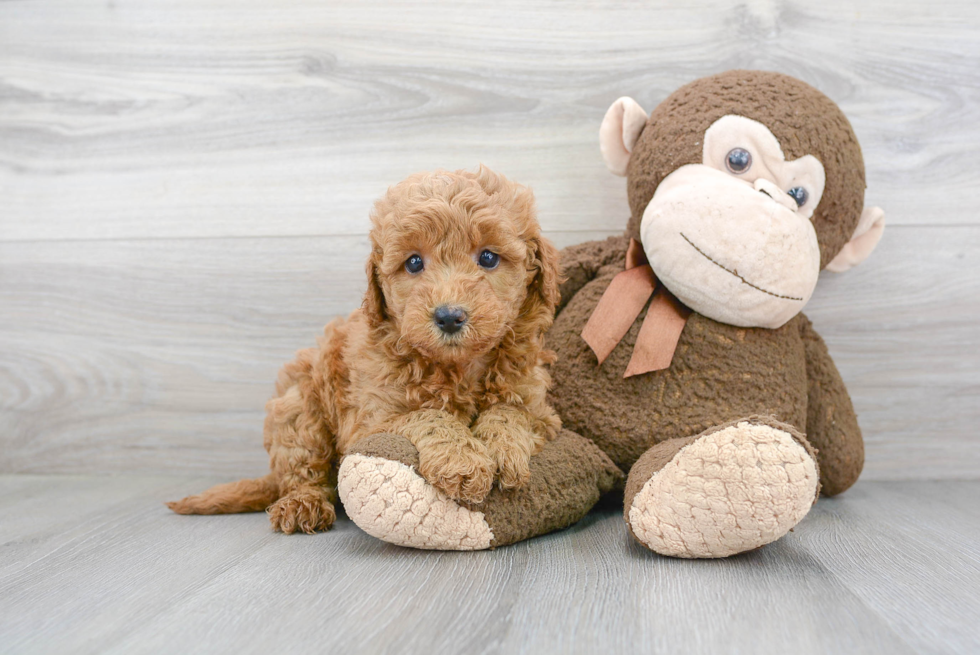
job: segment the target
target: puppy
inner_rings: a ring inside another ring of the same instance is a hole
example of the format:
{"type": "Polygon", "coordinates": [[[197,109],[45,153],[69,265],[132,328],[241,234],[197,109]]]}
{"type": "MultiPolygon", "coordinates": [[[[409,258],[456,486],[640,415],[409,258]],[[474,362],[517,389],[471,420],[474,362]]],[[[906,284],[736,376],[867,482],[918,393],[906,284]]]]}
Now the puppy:
{"type": "Polygon", "coordinates": [[[368,288],[362,308],[327,325],[317,347],[303,350],[281,370],[264,425],[264,444],[270,456],[271,473],[263,477],[225,484],[167,505],[180,514],[215,514],[267,510],[274,529],[287,533],[327,530],[335,519],[337,460],[358,440],[379,432],[402,434],[419,449],[419,474],[455,500],[480,503],[496,480],[502,488],[519,487],[529,479],[529,458],[558,433],[561,421],[544,399],[551,379],[544,368],[555,356],[543,348],[543,335],[550,326],[559,297],[558,252],[541,236],[531,192],[482,166],[477,171],[419,173],[388,189],[372,211],[371,253],[367,266],[368,288]]]}

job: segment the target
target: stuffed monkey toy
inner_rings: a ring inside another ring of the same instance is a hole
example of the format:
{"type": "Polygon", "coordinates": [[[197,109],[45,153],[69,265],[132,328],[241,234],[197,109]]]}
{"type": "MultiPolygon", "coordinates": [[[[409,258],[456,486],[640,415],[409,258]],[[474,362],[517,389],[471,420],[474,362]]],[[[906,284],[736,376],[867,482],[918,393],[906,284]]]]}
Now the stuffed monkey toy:
{"type": "Polygon", "coordinates": [[[622,491],[627,529],[640,543],[659,554],[691,558],[723,557],[754,549],[780,538],[803,519],[820,494],[841,494],[857,480],[864,462],[863,441],[850,398],[823,341],[801,311],[814,291],[820,270],[843,271],[867,258],[882,236],[885,221],[880,208],[864,208],[865,174],[860,146],[846,117],[829,98],[800,80],[770,72],[732,71],[694,81],[673,93],[648,115],[635,101],[622,97],[609,108],[599,132],[603,158],[614,173],[626,176],[631,215],[624,236],[572,246],[563,252],[562,300],[547,343],[557,354],[550,397],[566,430],[532,459],[532,480],[520,490],[494,490],[479,505],[464,505],[437,492],[417,474],[418,455],[402,436],[386,434],[364,439],[341,464],[338,486],[348,515],[367,532],[389,542],[422,548],[475,549],[505,545],[574,523],[606,492],[622,491]],[[397,517],[414,513],[406,529],[397,517]]]}

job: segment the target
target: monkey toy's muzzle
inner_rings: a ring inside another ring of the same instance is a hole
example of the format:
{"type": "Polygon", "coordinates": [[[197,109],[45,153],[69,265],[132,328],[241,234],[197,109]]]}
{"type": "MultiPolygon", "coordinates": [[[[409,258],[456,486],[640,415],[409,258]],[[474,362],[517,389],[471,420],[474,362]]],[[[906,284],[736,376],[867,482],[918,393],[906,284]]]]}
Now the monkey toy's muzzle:
{"type": "Polygon", "coordinates": [[[812,294],[819,274],[820,254],[816,232],[810,220],[796,211],[795,200],[774,183],[761,177],[751,183],[705,165],[697,164],[680,167],[662,181],[644,213],[640,231],[645,253],[657,276],[683,303],[709,318],[737,326],[776,328],[784,324],[801,310],[812,294]]]}

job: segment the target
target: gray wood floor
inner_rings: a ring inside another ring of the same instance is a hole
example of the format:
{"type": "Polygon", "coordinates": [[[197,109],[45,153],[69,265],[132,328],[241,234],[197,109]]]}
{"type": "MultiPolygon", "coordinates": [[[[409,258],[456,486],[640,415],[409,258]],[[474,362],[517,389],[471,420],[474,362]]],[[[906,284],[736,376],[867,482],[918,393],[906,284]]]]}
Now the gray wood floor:
{"type": "Polygon", "coordinates": [[[0,651],[5,653],[314,652],[345,653],[672,653],[976,653],[980,647],[980,481],[865,482],[837,499],[822,499],[791,535],[763,549],[721,561],[687,561],[661,558],[633,544],[616,507],[600,508],[569,530],[493,552],[439,553],[403,549],[372,539],[343,517],[332,532],[312,537],[272,534],[264,514],[215,517],[183,517],[170,514],[161,503],[214,480],[145,477],[1,476],[0,487],[0,651]]]}

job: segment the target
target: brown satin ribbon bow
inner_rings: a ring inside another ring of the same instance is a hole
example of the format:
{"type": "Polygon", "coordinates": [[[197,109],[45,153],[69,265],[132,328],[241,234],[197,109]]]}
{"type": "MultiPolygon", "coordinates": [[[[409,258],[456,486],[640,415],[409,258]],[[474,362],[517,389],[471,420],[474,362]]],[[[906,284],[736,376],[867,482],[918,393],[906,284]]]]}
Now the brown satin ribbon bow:
{"type": "Polygon", "coordinates": [[[639,243],[631,238],[627,253],[626,270],[616,275],[604,293],[582,332],[582,337],[595,353],[600,366],[634,323],[649,299],[653,297],[637,338],[624,378],[669,367],[678,342],[691,310],[685,306],[658,281],[639,243]]]}

